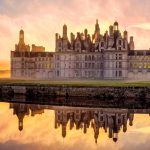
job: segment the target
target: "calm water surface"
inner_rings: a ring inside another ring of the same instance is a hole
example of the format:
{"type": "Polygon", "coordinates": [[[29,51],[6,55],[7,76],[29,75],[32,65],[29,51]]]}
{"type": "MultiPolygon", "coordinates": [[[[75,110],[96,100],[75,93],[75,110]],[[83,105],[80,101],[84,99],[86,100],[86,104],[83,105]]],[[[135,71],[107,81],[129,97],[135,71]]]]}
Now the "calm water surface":
{"type": "Polygon", "coordinates": [[[41,150],[81,150],[95,150],[99,149],[110,150],[150,150],[150,119],[149,112],[142,114],[133,113],[126,109],[97,109],[79,108],[59,107],[55,107],[44,105],[19,104],[7,103],[0,103],[0,149],[5,150],[13,149],[16,150],[28,150],[32,149],[41,150]]]}

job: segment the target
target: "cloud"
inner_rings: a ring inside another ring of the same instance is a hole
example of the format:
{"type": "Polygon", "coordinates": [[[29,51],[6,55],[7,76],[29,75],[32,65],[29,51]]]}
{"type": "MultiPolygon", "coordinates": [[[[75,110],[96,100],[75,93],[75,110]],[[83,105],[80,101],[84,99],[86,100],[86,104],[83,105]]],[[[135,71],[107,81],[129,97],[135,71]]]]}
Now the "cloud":
{"type": "Polygon", "coordinates": [[[145,29],[149,30],[150,26],[150,15],[149,11],[150,7],[150,0],[128,0],[124,1],[116,0],[106,0],[105,2],[102,0],[87,0],[83,2],[82,0],[41,0],[27,0],[23,1],[17,0],[1,0],[0,3],[0,61],[5,60],[10,60],[10,50],[14,50],[14,44],[18,42],[18,33],[21,27],[21,25],[25,32],[25,40],[26,44],[32,44],[41,45],[45,46],[47,51],[54,51],[55,47],[55,32],[62,34],[62,26],[65,22],[68,26],[68,35],[69,37],[69,32],[73,31],[75,33],[78,31],[82,31],[87,27],[91,35],[94,31],[95,21],[98,17],[101,28],[101,32],[103,33],[108,30],[108,26],[116,20],[119,22],[121,31],[125,30],[125,27],[129,31],[129,35],[133,35],[135,38],[135,47],[138,49],[149,49],[150,45],[150,36],[149,31],[145,31],[145,29]]]}
{"type": "Polygon", "coordinates": [[[142,29],[146,30],[150,30],[150,23],[148,22],[149,23],[136,24],[131,26],[131,27],[135,28],[133,27],[142,29]]]}
{"type": "MultiPolygon", "coordinates": [[[[23,144],[16,141],[11,140],[3,143],[0,143],[0,149],[3,150],[10,150],[11,149],[18,150],[22,149],[20,150],[30,150],[34,149],[39,150],[43,150],[41,149],[48,150],[49,148],[49,146],[47,146],[40,144],[31,143],[23,144]]],[[[53,149],[54,150],[55,150],[54,146],[53,149]]]]}

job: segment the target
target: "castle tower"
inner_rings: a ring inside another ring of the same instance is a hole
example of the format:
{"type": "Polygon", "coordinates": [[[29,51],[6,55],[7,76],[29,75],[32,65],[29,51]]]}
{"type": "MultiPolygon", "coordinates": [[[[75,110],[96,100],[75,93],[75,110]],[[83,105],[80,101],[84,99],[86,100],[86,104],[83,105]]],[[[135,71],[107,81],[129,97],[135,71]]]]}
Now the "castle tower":
{"type": "Polygon", "coordinates": [[[135,114],[131,113],[129,115],[129,125],[132,126],[133,124],[134,115],[135,114]]]}
{"type": "Polygon", "coordinates": [[[87,126],[84,122],[84,134],[88,133],[87,132],[87,126]]]}
{"type": "Polygon", "coordinates": [[[67,37],[67,26],[68,25],[64,24],[63,29],[63,39],[65,39],[66,41],[67,37]]]}
{"type": "Polygon", "coordinates": [[[59,36],[57,32],[55,35],[55,40],[57,41],[59,38],[59,36]]]}
{"type": "Polygon", "coordinates": [[[114,23],[114,31],[118,31],[119,29],[119,25],[117,21],[115,22],[114,23]]]}
{"type": "Polygon", "coordinates": [[[98,18],[96,21],[95,27],[94,40],[97,41],[99,40],[100,34],[100,28],[98,22],[98,18]]]}
{"type": "Polygon", "coordinates": [[[109,37],[108,32],[107,30],[104,35],[104,40],[106,44],[106,47],[108,47],[108,41],[109,37]]]}
{"type": "Polygon", "coordinates": [[[59,50],[58,49],[58,45],[57,44],[59,37],[58,33],[56,33],[55,36],[55,51],[59,50]]]}
{"type": "Polygon", "coordinates": [[[19,33],[19,44],[24,45],[25,44],[24,41],[24,31],[21,29],[19,33]]]}
{"type": "Polygon", "coordinates": [[[71,31],[70,36],[70,41],[71,47],[69,48],[73,50],[73,45],[75,40],[75,36],[71,31]]]}
{"type": "Polygon", "coordinates": [[[109,129],[108,137],[111,138],[112,138],[113,134],[113,131],[111,126],[109,126],[108,131],[109,129]]]}
{"type": "Polygon", "coordinates": [[[62,137],[65,138],[66,136],[66,124],[64,123],[62,123],[62,137]]]}
{"type": "Polygon", "coordinates": [[[109,35],[112,36],[113,36],[113,26],[111,26],[113,25],[109,26],[109,35]]]}
{"type": "Polygon", "coordinates": [[[20,51],[21,52],[26,51],[30,51],[30,46],[29,45],[25,45],[24,38],[24,31],[21,29],[19,33],[19,40],[18,44],[15,45],[15,51],[20,51]]]}
{"type": "Polygon", "coordinates": [[[71,31],[70,35],[71,43],[73,43],[75,39],[75,36],[71,31]]]}
{"type": "Polygon", "coordinates": [[[110,116],[108,116],[108,131],[109,133],[108,134],[109,138],[112,138],[113,134],[113,123],[114,125],[113,118],[110,116]]]}
{"type": "Polygon", "coordinates": [[[18,115],[17,113],[18,121],[18,128],[21,132],[23,129],[23,121],[25,114],[26,113],[19,113],[18,115]]]}
{"type": "Polygon", "coordinates": [[[116,142],[118,141],[118,133],[116,131],[113,135],[113,141],[116,142]]]}
{"type": "Polygon", "coordinates": [[[134,43],[133,36],[130,37],[129,48],[130,50],[134,50],[134,43]]]}
{"type": "Polygon", "coordinates": [[[123,124],[123,132],[126,132],[127,130],[127,124],[123,124]]]}
{"type": "Polygon", "coordinates": [[[89,30],[85,29],[84,32],[85,39],[87,39],[88,31],[89,30]]]}
{"type": "Polygon", "coordinates": [[[128,40],[128,32],[125,30],[123,34],[124,34],[124,38],[127,42],[128,40]]]}
{"type": "Polygon", "coordinates": [[[100,34],[100,29],[98,21],[98,19],[96,19],[95,29],[95,33],[100,34]]]}

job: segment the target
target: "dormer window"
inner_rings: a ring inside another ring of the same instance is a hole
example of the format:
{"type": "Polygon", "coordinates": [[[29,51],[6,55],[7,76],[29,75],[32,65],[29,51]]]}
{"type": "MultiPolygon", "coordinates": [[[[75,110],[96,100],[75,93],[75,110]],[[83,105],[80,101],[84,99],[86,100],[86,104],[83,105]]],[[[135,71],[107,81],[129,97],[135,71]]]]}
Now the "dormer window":
{"type": "Polygon", "coordinates": [[[75,48],[78,52],[81,51],[81,46],[80,42],[78,42],[75,44],[75,48]]]}

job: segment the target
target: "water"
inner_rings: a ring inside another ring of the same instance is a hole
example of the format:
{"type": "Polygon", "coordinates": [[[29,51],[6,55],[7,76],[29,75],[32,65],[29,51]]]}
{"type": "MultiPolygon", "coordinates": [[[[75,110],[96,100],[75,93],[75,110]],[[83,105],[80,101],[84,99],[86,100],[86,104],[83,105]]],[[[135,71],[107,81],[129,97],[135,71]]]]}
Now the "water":
{"type": "Polygon", "coordinates": [[[0,149],[5,150],[9,149],[20,150],[20,149],[27,150],[33,149],[40,150],[46,149],[61,150],[81,150],[79,149],[85,150],[90,149],[94,150],[99,149],[109,150],[109,149],[113,150],[140,149],[144,150],[149,149],[150,145],[149,141],[150,137],[150,121],[149,110],[143,110],[137,113],[142,113],[145,111],[145,114],[137,114],[132,111],[125,109],[92,109],[84,108],[62,107],[57,107],[45,105],[18,104],[9,103],[0,103],[0,149]]]}

